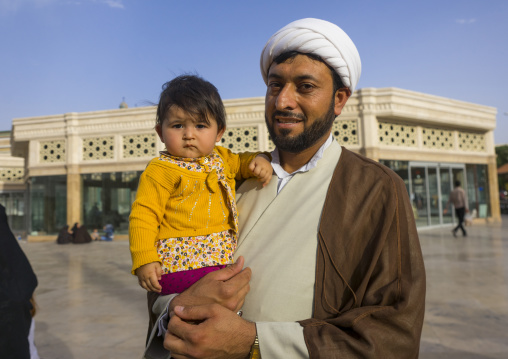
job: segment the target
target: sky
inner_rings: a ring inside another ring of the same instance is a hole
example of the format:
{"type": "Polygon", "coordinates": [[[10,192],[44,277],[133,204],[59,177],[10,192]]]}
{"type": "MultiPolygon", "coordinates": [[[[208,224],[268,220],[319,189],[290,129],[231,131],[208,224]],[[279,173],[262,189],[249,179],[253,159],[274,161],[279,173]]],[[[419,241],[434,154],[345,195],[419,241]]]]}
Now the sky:
{"type": "Polygon", "coordinates": [[[320,18],[335,23],[348,33],[358,48],[362,61],[362,73],[358,87],[395,87],[498,108],[497,127],[494,133],[496,144],[508,144],[508,0],[438,0],[416,1],[401,0],[369,1],[315,0],[311,1],[289,0],[272,1],[268,0],[214,0],[0,0],[0,131],[10,130],[13,118],[102,110],[118,108],[124,97],[129,107],[145,106],[156,103],[163,84],[179,74],[197,73],[215,85],[224,99],[264,96],[266,88],[259,71],[259,56],[264,45],[271,35],[289,22],[306,17],[320,18]]]}

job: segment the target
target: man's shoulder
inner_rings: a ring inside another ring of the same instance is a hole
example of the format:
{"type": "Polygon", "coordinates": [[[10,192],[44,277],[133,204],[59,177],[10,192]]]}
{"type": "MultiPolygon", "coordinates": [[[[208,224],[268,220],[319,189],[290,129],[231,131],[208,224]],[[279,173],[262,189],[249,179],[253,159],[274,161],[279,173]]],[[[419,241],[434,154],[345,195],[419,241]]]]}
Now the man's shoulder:
{"type": "Polygon", "coordinates": [[[455,194],[464,193],[465,195],[465,190],[461,187],[455,187],[452,191],[451,193],[455,194]]]}
{"type": "Polygon", "coordinates": [[[362,177],[377,181],[398,182],[403,182],[402,178],[399,176],[392,170],[386,166],[378,162],[367,157],[349,150],[342,146],[342,153],[336,168],[336,172],[342,172],[345,174],[353,172],[361,173],[362,177]]]}

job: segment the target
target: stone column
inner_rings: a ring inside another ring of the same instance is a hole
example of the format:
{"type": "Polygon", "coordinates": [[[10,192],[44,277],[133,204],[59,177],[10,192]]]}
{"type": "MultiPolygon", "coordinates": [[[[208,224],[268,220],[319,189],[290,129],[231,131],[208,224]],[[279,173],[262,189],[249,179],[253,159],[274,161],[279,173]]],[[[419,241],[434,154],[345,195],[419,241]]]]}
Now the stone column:
{"type": "Polygon", "coordinates": [[[76,222],[82,223],[81,208],[81,182],[79,170],[79,166],[75,165],[67,166],[67,223],[71,226],[76,222]]]}
{"type": "Polygon", "coordinates": [[[499,198],[498,178],[497,171],[497,167],[496,156],[488,156],[488,177],[489,191],[491,211],[491,217],[493,222],[500,223],[501,221],[500,205],[499,198]]]}
{"type": "Polygon", "coordinates": [[[378,161],[379,159],[379,147],[378,124],[375,107],[376,103],[376,89],[370,88],[358,90],[359,110],[359,128],[361,143],[361,154],[373,160],[378,161]]]}
{"type": "Polygon", "coordinates": [[[491,220],[494,222],[501,222],[501,218],[499,198],[499,190],[497,170],[497,165],[494,140],[494,135],[493,131],[488,131],[485,135],[485,142],[486,152],[488,153],[487,166],[489,191],[491,214],[491,220]]]}
{"type": "Polygon", "coordinates": [[[81,202],[81,181],[79,167],[80,157],[82,153],[81,148],[81,140],[78,135],[77,131],[78,123],[78,113],[69,113],[64,115],[66,126],[66,159],[67,181],[67,223],[71,226],[76,222],[82,223],[81,202]]]}

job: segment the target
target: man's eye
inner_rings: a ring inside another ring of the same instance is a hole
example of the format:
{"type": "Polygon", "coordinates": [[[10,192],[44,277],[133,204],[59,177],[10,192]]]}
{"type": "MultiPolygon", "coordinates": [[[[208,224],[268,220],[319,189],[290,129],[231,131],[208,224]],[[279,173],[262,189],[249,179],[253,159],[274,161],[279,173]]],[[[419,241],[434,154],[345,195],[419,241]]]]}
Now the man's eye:
{"type": "Polygon", "coordinates": [[[313,89],[314,87],[313,85],[308,83],[305,83],[300,85],[300,90],[305,91],[309,91],[313,89]]]}

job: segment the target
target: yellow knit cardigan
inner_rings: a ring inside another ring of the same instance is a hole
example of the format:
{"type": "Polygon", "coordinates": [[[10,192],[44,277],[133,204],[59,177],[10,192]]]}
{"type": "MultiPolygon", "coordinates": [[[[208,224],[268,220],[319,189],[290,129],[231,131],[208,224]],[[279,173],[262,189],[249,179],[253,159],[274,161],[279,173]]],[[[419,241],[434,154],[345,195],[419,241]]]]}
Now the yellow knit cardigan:
{"type": "MultiPolygon", "coordinates": [[[[129,230],[130,249],[133,263],[132,273],[142,265],[154,262],[160,262],[157,252],[157,242],[162,239],[195,236],[199,236],[234,229],[234,222],[228,206],[227,194],[224,188],[220,185],[213,188],[206,183],[209,173],[194,172],[154,157],[150,162],[141,176],[135,200],[132,206],[130,217],[129,230]]],[[[226,179],[235,195],[235,181],[254,176],[248,168],[249,164],[258,153],[245,152],[240,154],[236,154],[222,147],[217,146],[213,149],[223,160],[226,179]]]]}

